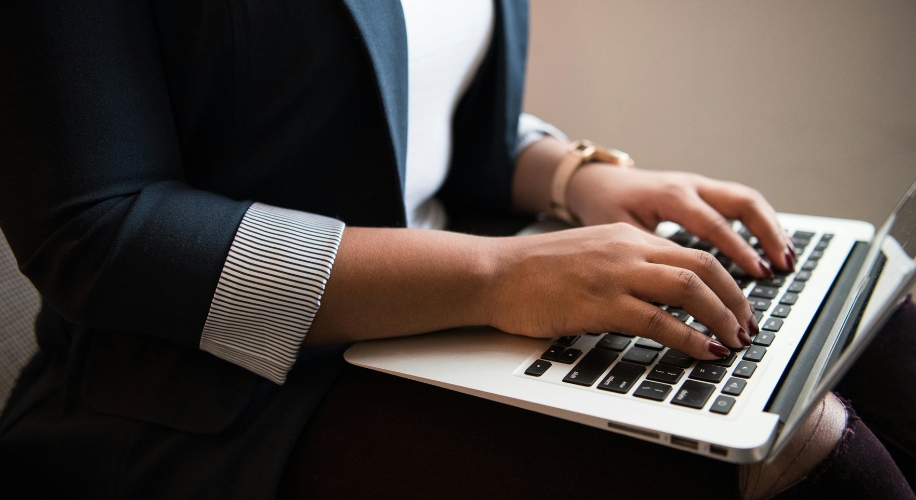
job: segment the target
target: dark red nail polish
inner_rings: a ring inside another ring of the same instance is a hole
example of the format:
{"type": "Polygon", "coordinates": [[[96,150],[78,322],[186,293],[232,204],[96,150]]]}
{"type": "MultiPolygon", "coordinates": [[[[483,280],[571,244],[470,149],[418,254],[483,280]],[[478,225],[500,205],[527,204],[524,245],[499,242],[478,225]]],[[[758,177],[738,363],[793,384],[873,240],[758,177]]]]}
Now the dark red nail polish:
{"type": "Polygon", "coordinates": [[[707,344],[707,348],[710,353],[720,358],[730,355],[731,351],[727,348],[718,342],[714,340],[710,340],[707,344]]]}
{"type": "Polygon", "coordinates": [[[763,274],[767,278],[773,278],[774,274],[770,266],[762,259],[758,261],[758,267],[763,274]]]}
{"type": "Polygon", "coordinates": [[[746,347],[751,345],[752,343],[750,336],[747,331],[743,328],[739,326],[737,334],[739,341],[746,347]]]}
{"type": "Polygon", "coordinates": [[[796,249],[792,243],[791,242],[787,244],[787,246],[788,252],[791,253],[793,260],[797,261],[797,254],[796,249]]]}
{"type": "Polygon", "coordinates": [[[759,326],[753,311],[752,309],[752,314],[748,322],[748,330],[751,334],[756,335],[759,333],[759,326]]]}

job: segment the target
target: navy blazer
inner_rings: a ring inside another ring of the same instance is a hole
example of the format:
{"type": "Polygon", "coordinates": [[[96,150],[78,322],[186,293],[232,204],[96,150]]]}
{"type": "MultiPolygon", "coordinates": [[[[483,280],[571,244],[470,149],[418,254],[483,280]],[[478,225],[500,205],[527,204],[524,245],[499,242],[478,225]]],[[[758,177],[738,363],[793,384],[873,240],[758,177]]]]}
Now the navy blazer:
{"type": "MultiPolygon", "coordinates": [[[[261,497],[272,488],[293,443],[341,364],[340,347],[305,349],[282,388],[197,349],[222,266],[242,216],[253,201],[336,217],[353,226],[404,226],[403,192],[407,133],[407,43],[399,0],[83,0],[0,2],[0,224],[22,269],[46,301],[37,325],[41,351],[24,372],[0,424],[0,455],[5,438],[19,431],[41,439],[42,428],[28,425],[38,403],[58,397],[66,403],[57,415],[75,424],[55,445],[61,450],[94,449],[83,468],[69,462],[61,476],[99,489],[96,479],[115,470],[98,465],[106,457],[153,448],[164,439],[172,446],[154,456],[125,458],[146,464],[142,471],[131,471],[140,491],[192,491],[205,484],[239,496],[261,497]]],[[[527,4],[521,0],[498,0],[493,43],[454,116],[452,166],[440,195],[449,207],[508,212],[517,123],[521,108],[527,34],[527,4]]]]}

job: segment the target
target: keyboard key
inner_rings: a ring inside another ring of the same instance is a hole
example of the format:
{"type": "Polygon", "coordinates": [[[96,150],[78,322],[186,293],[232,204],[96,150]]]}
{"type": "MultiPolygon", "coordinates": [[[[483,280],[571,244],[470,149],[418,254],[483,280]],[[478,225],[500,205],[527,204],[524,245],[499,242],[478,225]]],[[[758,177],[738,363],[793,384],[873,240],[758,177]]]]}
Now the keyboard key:
{"type": "Polygon", "coordinates": [[[739,288],[743,290],[749,286],[753,281],[752,279],[743,277],[735,277],[736,284],[737,284],[739,288]]]}
{"type": "Polygon", "coordinates": [[[710,336],[711,334],[708,328],[704,325],[695,321],[694,321],[689,325],[693,328],[697,330],[701,333],[705,335],[710,336]]]}
{"type": "Polygon", "coordinates": [[[771,304],[770,300],[759,298],[753,297],[749,297],[748,299],[752,307],[756,310],[761,311],[765,311],[770,308],[771,304]]]}
{"type": "Polygon", "coordinates": [[[777,275],[772,278],[759,281],[758,280],[758,284],[771,287],[780,287],[784,285],[786,280],[785,276],[777,275]]]}
{"type": "Polygon", "coordinates": [[[579,349],[566,349],[557,359],[558,362],[566,364],[570,364],[576,361],[582,353],[579,349]]]}
{"type": "Polygon", "coordinates": [[[736,352],[732,351],[729,355],[723,358],[716,360],[703,361],[707,364],[726,367],[730,367],[734,362],[736,358],[736,352]]]}
{"type": "Polygon", "coordinates": [[[627,351],[623,358],[624,360],[635,363],[645,365],[649,365],[655,360],[658,355],[657,351],[636,347],[634,346],[627,351]]]}
{"type": "Polygon", "coordinates": [[[762,331],[753,339],[753,344],[763,346],[770,346],[772,342],[775,338],[775,334],[771,332],[762,331]]]}
{"type": "Polygon", "coordinates": [[[700,239],[685,230],[681,229],[676,233],[669,238],[669,240],[682,246],[689,247],[695,244],[700,239]]]}
{"type": "Polygon", "coordinates": [[[604,372],[618,357],[617,353],[601,349],[592,349],[581,360],[566,376],[562,381],[565,382],[585,386],[592,386],[604,372]]]}
{"type": "Polygon", "coordinates": [[[618,393],[627,393],[631,387],[645,372],[645,368],[641,366],[623,362],[616,364],[602,382],[598,384],[597,388],[600,389],[618,393]]]}
{"type": "Polygon", "coordinates": [[[805,270],[810,271],[815,269],[819,261],[815,260],[809,260],[805,262],[806,263],[802,266],[802,270],[805,270]]]}
{"type": "Polygon", "coordinates": [[[811,252],[811,253],[808,257],[809,260],[818,260],[823,257],[823,251],[821,250],[815,250],[811,252]]]}
{"type": "Polygon", "coordinates": [[[677,391],[675,395],[672,399],[671,404],[693,408],[700,409],[705,405],[709,398],[715,391],[716,387],[713,385],[692,380],[686,380],[677,391]]]}
{"type": "Polygon", "coordinates": [[[658,401],[664,400],[673,388],[669,385],[655,382],[645,381],[635,390],[634,394],[635,396],[658,401]]]}
{"type": "Polygon", "coordinates": [[[669,314],[670,314],[677,319],[682,322],[686,322],[689,316],[687,312],[682,309],[672,307],[667,310],[669,314]]]}
{"type": "Polygon", "coordinates": [[[757,298],[772,299],[776,297],[779,292],[779,288],[767,287],[758,285],[751,291],[750,295],[757,298]]]}
{"type": "Polygon", "coordinates": [[[655,350],[662,350],[665,346],[651,339],[645,338],[639,338],[635,345],[638,347],[655,350]]]}
{"type": "Polygon", "coordinates": [[[822,235],[821,241],[831,241],[834,236],[832,233],[826,233],[822,235]]]}
{"type": "Polygon", "coordinates": [[[719,395],[711,406],[710,412],[726,415],[728,414],[734,405],[735,399],[729,396],[725,396],[719,395]]]}
{"type": "Polygon", "coordinates": [[[545,361],[541,360],[536,360],[530,367],[526,369],[525,374],[530,376],[539,377],[544,373],[552,366],[550,362],[545,361]]]}
{"type": "Polygon", "coordinates": [[[747,385],[747,381],[743,379],[734,377],[730,377],[721,391],[723,394],[727,394],[735,396],[739,396],[747,385]]]}
{"type": "Polygon", "coordinates": [[[794,282],[789,286],[787,290],[791,292],[797,293],[802,292],[805,286],[805,282],[796,281],[792,281],[794,282]]]}
{"type": "Polygon", "coordinates": [[[827,248],[829,244],[829,240],[823,240],[823,239],[815,246],[815,250],[823,250],[827,248]]]}
{"type": "Polygon", "coordinates": [[[764,314],[762,311],[756,311],[754,312],[755,320],[756,320],[758,324],[762,321],[764,314]]]}
{"type": "Polygon", "coordinates": [[[722,254],[717,254],[715,258],[725,269],[729,269],[732,265],[733,261],[726,256],[722,254]]]}
{"type": "Polygon", "coordinates": [[[699,363],[690,373],[689,378],[717,383],[721,381],[727,371],[725,367],[715,366],[705,363],[699,363]]]}
{"type": "Polygon", "coordinates": [[[659,364],[683,368],[689,368],[695,359],[679,351],[670,348],[661,359],[659,364]]]}
{"type": "Polygon", "coordinates": [[[744,360],[750,361],[757,362],[761,361],[766,353],[766,348],[762,346],[752,345],[747,351],[743,357],[744,360]]]}
{"type": "Polygon", "coordinates": [[[650,370],[649,374],[647,375],[647,379],[650,380],[672,384],[679,382],[685,370],[679,368],[657,365],[656,367],[650,370]]]}
{"type": "Polygon", "coordinates": [[[734,376],[744,378],[750,378],[753,374],[757,367],[756,363],[748,361],[741,361],[736,368],[733,373],[734,376]]]}
{"type": "Polygon", "coordinates": [[[612,333],[608,333],[598,341],[595,347],[615,351],[622,351],[630,344],[631,340],[626,337],[612,333]]]}
{"type": "Polygon", "coordinates": [[[797,273],[794,279],[794,281],[804,282],[811,278],[811,273],[812,272],[804,270],[797,273]]]}
{"type": "Polygon", "coordinates": [[[544,360],[553,361],[557,361],[565,349],[561,346],[553,345],[539,357],[544,360]]]}
{"type": "Polygon", "coordinates": [[[556,342],[556,344],[567,347],[572,345],[580,338],[577,336],[564,336],[559,338],[556,342]]]}
{"type": "Polygon", "coordinates": [[[609,333],[629,338],[633,338],[636,336],[621,332],[609,332],[609,333]]]}
{"type": "Polygon", "coordinates": [[[698,240],[695,244],[691,246],[691,248],[707,252],[709,252],[715,247],[711,243],[705,240],[698,240]]]}
{"type": "Polygon", "coordinates": [[[814,232],[800,231],[795,231],[797,232],[793,233],[793,238],[803,238],[808,239],[813,238],[815,234],[814,232]]]}
{"type": "Polygon", "coordinates": [[[787,305],[783,305],[781,304],[776,307],[771,313],[771,317],[782,318],[786,318],[791,311],[791,307],[787,305]]]}
{"type": "Polygon", "coordinates": [[[793,305],[797,302],[798,298],[798,293],[786,292],[780,300],[780,303],[789,305],[793,305]]]}
{"type": "Polygon", "coordinates": [[[783,324],[783,320],[778,318],[774,318],[770,317],[761,327],[762,329],[767,331],[778,332],[783,324]]]}

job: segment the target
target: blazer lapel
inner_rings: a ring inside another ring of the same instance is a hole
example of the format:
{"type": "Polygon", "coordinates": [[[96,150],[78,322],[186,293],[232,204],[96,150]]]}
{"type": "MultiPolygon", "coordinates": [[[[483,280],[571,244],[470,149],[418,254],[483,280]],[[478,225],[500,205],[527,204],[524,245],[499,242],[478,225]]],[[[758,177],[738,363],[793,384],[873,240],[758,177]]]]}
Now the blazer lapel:
{"type": "Polygon", "coordinates": [[[387,120],[391,141],[393,146],[402,193],[404,188],[407,145],[408,94],[407,39],[404,16],[399,0],[343,0],[362,36],[372,62],[387,120]]]}

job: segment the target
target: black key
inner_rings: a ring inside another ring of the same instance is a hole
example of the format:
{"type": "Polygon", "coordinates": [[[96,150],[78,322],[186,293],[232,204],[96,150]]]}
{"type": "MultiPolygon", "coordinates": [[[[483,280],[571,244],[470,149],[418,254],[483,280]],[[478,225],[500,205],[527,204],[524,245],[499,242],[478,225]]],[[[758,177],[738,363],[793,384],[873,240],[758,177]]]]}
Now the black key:
{"type": "Polygon", "coordinates": [[[539,377],[544,373],[552,366],[550,362],[545,361],[541,360],[536,360],[530,367],[526,369],[525,374],[530,376],[539,377]]]}
{"type": "Polygon", "coordinates": [[[634,396],[660,401],[664,400],[673,388],[669,385],[655,382],[645,381],[634,391],[634,396]]]}
{"type": "Polygon", "coordinates": [[[635,345],[638,347],[655,350],[662,350],[665,346],[651,339],[645,338],[639,338],[635,345]]]}
{"type": "Polygon", "coordinates": [[[754,235],[747,228],[742,225],[736,232],[746,240],[746,241],[751,239],[750,238],[754,235]]]}
{"type": "Polygon", "coordinates": [[[809,260],[818,260],[823,257],[823,251],[821,250],[815,250],[811,252],[811,253],[808,257],[809,260]]]}
{"type": "Polygon", "coordinates": [[[634,335],[626,334],[628,333],[618,332],[608,332],[611,334],[617,335],[630,338],[634,338],[634,335]]]}
{"type": "Polygon", "coordinates": [[[749,297],[748,299],[751,305],[755,310],[762,311],[766,311],[771,306],[771,301],[766,299],[759,298],[753,297],[749,297]]]}
{"type": "Polygon", "coordinates": [[[688,368],[695,359],[679,351],[670,348],[659,361],[659,364],[683,368],[688,368]]]}
{"type": "Polygon", "coordinates": [[[788,292],[792,292],[797,293],[802,292],[805,286],[805,282],[796,281],[792,281],[794,282],[787,288],[788,292]]]}
{"type": "Polygon", "coordinates": [[[771,317],[760,327],[764,330],[775,332],[778,332],[783,324],[783,320],[778,318],[771,317]]]}
{"type": "Polygon", "coordinates": [[[724,255],[720,254],[719,254],[714,258],[726,269],[728,269],[733,263],[733,261],[724,255]]]}
{"type": "Polygon", "coordinates": [[[807,245],[802,245],[796,244],[795,246],[797,255],[801,255],[805,252],[806,246],[807,245]]]}
{"type": "Polygon", "coordinates": [[[669,240],[682,246],[690,246],[700,239],[685,230],[681,229],[676,233],[669,238],[669,240]]]}
{"type": "Polygon", "coordinates": [[[581,360],[566,376],[562,381],[565,382],[585,386],[592,386],[604,372],[617,358],[618,354],[610,351],[599,349],[592,349],[581,360]]]}
{"type": "Polygon", "coordinates": [[[737,277],[736,275],[735,279],[736,283],[739,288],[743,290],[744,289],[748,287],[753,281],[752,279],[743,277],[737,277]]]}
{"type": "Polygon", "coordinates": [[[811,278],[811,273],[812,272],[803,270],[803,271],[798,272],[795,277],[794,281],[804,282],[811,278]]]}
{"type": "Polygon", "coordinates": [[[812,238],[816,234],[812,232],[802,231],[795,231],[797,232],[793,233],[793,238],[804,238],[808,239],[812,238]]]}
{"type": "Polygon", "coordinates": [[[710,336],[711,334],[708,328],[704,325],[695,321],[693,321],[690,326],[705,335],[710,336]]]}
{"type": "Polygon", "coordinates": [[[729,355],[723,358],[717,360],[713,360],[705,361],[703,362],[712,365],[727,367],[731,366],[734,362],[736,358],[736,352],[732,351],[729,355]]]}
{"type": "Polygon", "coordinates": [[[767,287],[758,285],[751,291],[750,295],[753,297],[768,299],[772,299],[776,297],[779,292],[779,288],[767,287]]]}
{"type": "Polygon", "coordinates": [[[746,380],[734,377],[730,377],[722,389],[721,393],[737,396],[739,396],[747,385],[747,381],[746,380]]]}
{"type": "Polygon", "coordinates": [[[753,339],[753,344],[763,346],[770,346],[772,342],[775,338],[775,334],[771,332],[762,331],[753,339]]]}
{"type": "Polygon", "coordinates": [[[702,250],[700,251],[710,252],[714,248],[711,243],[705,240],[698,240],[698,242],[691,246],[693,249],[702,250]]]}
{"type": "Polygon", "coordinates": [[[785,276],[777,275],[772,278],[759,281],[758,283],[761,285],[773,287],[780,287],[785,284],[785,276]]]}
{"type": "Polygon", "coordinates": [[[683,376],[684,370],[680,368],[671,367],[656,365],[656,367],[650,370],[649,374],[647,375],[647,379],[650,380],[672,384],[677,383],[681,378],[683,376]]]}
{"type": "Polygon", "coordinates": [[[565,349],[561,346],[553,345],[539,357],[544,360],[553,361],[557,361],[565,349]]]}
{"type": "Polygon", "coordinates": [[[559,338],[556,342],[556,344],[564,346],[571,346],[578,340],[579,336],[564,336],[559,338]]]}
{"type": "Polygon", "coordinates": [[[766,348],[762,346],[752,345],[747,351],[743,357],[743,359],[749,361],[758,362],[762,360],[766,353],[766,348]]]}
{"type": "Polygon", "coordinates": [[[627,393],[631,387],[645,372],[645,368],[641,366],[623,362],[620,362],[612,369],[602,382],[598,384],[597,388],[600,389],[618,393],[627,393]]]}
{"type": "Polygon", "coordinates": [[[786,292],[780,300],[781,304],[793,305],[797,302],[798,298],[798,293],[786,292]]]}
{"type": "Polygon", "coordinates": [[[787,305],[783,305],[781,304],[776,307],[771,313],[771,317],[782,318],[786,318],[791,311],[791,307],[787,305]]]}
{"type": "Polygon", "coordinates": [[[764,313],[761,311],[755,311],[754,313],[755,319],[759,325],[763,317],[764,313]]]}
{"type": "Polygon", "coordinates": [[[682,322],[686,322],[689,316],[687,312],[682,309],[672,307],[667,310],[669,314],[670,314],[677,319],[682,322]]]}
{"type": "Polygon", "coordinates": [[[734,405],[735,399],[729,396],[725,396],[719,395],[711,406],[710,412],[726,415],[728,414],[734,405]]]}
{"type": "Polygon", "coordinates": [[[692,408],[701,409],[715,390],[716,386],[692,380],[686,380],[677,391],[671,402],[673,404],[692,408]]]}
{"type": "Polygon", "coordinates": [[[831,241],[834,236],[834,234],[830,233],[826,233],[822,235],[821,241],[831,241]]]}
{"type": "Polygon", "coordinates": [[[810,271],[816,268],[818,261],[816,260],[809,260],[805,262],[806,263],[802,266],[802,270],[805,270],[810,271]]]}
{"type": "Polygon", "coordinates": [[[796,248],[797,251],[799,247],[803,248],[810,244],[811,241],[810,238],[799,238],[793,237],[792,240],[793,243],[796,248]]]}
{"type": "Polygon", "coordinates": [[[830,240],[823,240],[823,239],[815,246],[815,250],[823,250],[827,248],[829,244],[830,240]]]}
{"type": "Polygon", "coordinates": [[[619,335],[611,333],[608,333],[597,343],[595,347],[619,352],[625,349],[631,341],[629,338],[619,335]]]}
{"type": "Polygon", "coordinates": [[[634,346],[627,351],[623,358],[624,360],[643,365],[649,365],[655,360],[658,355],[657,351],[639,348],[634,346]]]}
{"type": "Polygon", "coordinates": [[[557,359],[558,362],[566,364],[570,364],[576,361],[582,353],[579,349],[566,349],[557,359]]]}
{"type": "Polygon", "coordinates": [[[725,367],[715,366],[705,363],[699,363],[690,373],[689,378],[713,382],[717,383],[721,381],[727,371],[725,367]]]}
{"type": "Polygon", "coordinates": [[[734,376],[744,378],[750,378],[753,374],[757,367],[756,363],[748,361],[741,361],[735,369],[733,373],[734,376]]]}

